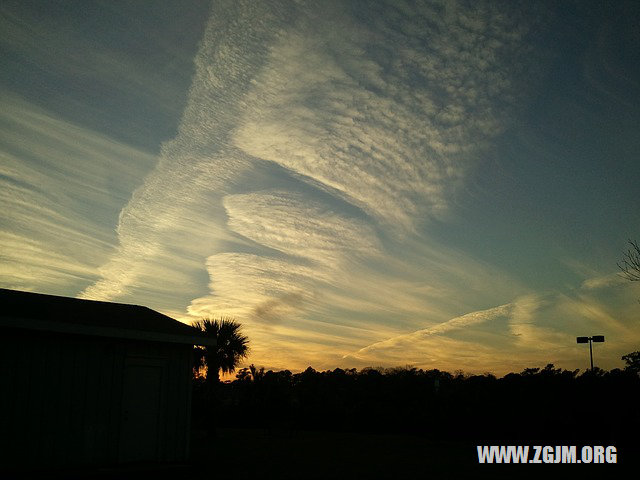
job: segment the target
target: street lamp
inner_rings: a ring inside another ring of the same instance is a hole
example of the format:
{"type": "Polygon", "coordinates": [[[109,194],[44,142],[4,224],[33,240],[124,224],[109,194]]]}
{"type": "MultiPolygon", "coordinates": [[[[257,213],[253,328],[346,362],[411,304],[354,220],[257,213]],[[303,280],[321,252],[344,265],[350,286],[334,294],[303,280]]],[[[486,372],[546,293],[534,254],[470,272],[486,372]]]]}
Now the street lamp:
{"type": "Polygon", "coordinates": [[[592,346],[592,342],[604,342],[605,340],[603,335],[597,335],[599,336],[585,337],[587,336],[577,337],[577,343],[589,343],[590,353],[591,371],[593,371],[593,361],[592,346]]]}

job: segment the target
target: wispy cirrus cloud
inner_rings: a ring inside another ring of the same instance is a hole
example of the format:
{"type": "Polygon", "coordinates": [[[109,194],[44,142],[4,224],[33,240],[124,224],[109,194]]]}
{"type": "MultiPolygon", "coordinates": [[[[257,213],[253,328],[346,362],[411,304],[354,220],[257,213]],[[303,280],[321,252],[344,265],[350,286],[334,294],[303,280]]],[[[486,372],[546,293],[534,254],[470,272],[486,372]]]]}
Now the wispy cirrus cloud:
{"type": "Polygon", "coordinates": [[[626,283],[628,280],[621,275],[620,272],[616,272],[610,274],[589,278],[582,283],[582,288],[590,290],[602,288],[602,287],[613,286],[626,283]]]}
{"type": "Polygon", "coordinates": [[[228,225],[230,229],[262,245],[290,255],[307,258],[319,265],[334,264],[347,257],[359,254],[373,255],[380,250],[380,245],[372,228],[364,222],[331,211],[327,206],[306,198],[300,194],[277,191],[267,191],[248,194],[226,196],[223,200],[228,216],[228,225]]]}
{"type": "Polygon", "coordinates": [[[600,285],[600,296],[625,296],[627,301],[607,305],[598,298],[598,292],[576,289],[566,294],[554,293],[522,295],[509,304],[466,314],[428,328],[378,341],[344,356],[343,362],[358,365],[396,365],[411,364],[421,368],[462,369],[474,374],[489,371],[500,374],[551,363],[567,368],[585,368],[584,353],[575,340],[575,336],[604,334],[607,341],[598,347],[598,364],[604,368],[620,367],[620,356],[632,350],[640,339],[637,320],[633,311],[627,307],[635,289],[630,285],[600,285]]]}
{"type": "Polygon", "coordinates": [[[255,310],[261,308],[270,301],[280,299],[282,304],[288,304],[294,307],[298,304],[310,299],[316,283],[322,279],[322,274],[307,266],[288,261],[251,254],[231,253],[220,253],[207,258],[207,267],[211,280],[211,294],[193,300],[188,310],[193,316],[214,315],[223,312],[243,318],[253,319],[261,316],[255,310]]]}
{"type": "Polygon", "coordinates": [[[152,155],[125,145],[92,131],[59,119],[18,97],[3,92],[1,97],[0,126],[2,133],[0,140],[0,198],[4,206],[0,228],[1,262],[0,269],[3,285],[27,290],[35,285],[50,292],[65,293],[76,291],[88,282],[96,278],[96,269],[111,254],[116,241],[112,228],[136,183],[152,168],[155,160],[152,155]]]}
{"type": "Polygon", "coordinates": [[[372,229],[363,222],[328,210],[325,206],[306,199],[299,194],[276,191],[265,191],[248,194],[228,195],[222,200],[227,212],[229,229],[267,250],[260,255],[241,253],[221,253],[209,257],[207,263],[213,296],[193,300],[189,311],[195,313],[200,311],[198,306],[208,301],[210,310],[233,309],[234,313],[260,319],[274,319],[277,311],[294,309],[310,302],[318,290],[339,282],[340,275],[356,257],[363,258],[380,254],[379,243],[372,229]],[[272,258],[277,253],[280,258],[272,258]]]}
{"type": "MultiPolygon", "coordinates": [[[[231,146],[227,140],[235,119],[243,107],[241,101],[255,70],[260,67],[263,42],[274,34],[258,22],[274,16],[265,7],[238,4],[230,5],[226,15],[233,15],[235,20],[229,23],[215,15],[211,17],[195,61],[196,70],[177,137],[163,145],[156,168],[148,175],[121,212],[117,228],[119,243],[117,252],[100,269],[101,279],[84,290],[82,297],[112,299],[125,296],[141,275],[152,275],[155,268],[163,268],[169,258],[192,259],[202,263],[218,246],[219,242],[232,239],[224,229],[224,213],[221,198],[236,186],[240,177],[252,164],[251,158],[231,146]]],[[[163,278],[156,284],[170,291],[178,292],[173,300],[186,302],[187,290],[184,283],[173,282],[171,278],[163,278]]],[[[184,265],[184,275],[196,275],[192,265],[184,265]]],[[[196,286],[190,283],[191,291],[196,286]]]]}
{"type": "Polygon", "coordinates": [[[436,335],[490,321],[498,317],[505,317],[509,315],[513,307],[511,304],[504,305],[485,310],[469,313],[452,319],[437,325],[408,334],[399,336],[370,345],[359,350],[356,354],[365,354],[369,351],[387,347],[391,345],[394,346],[402,345],[428,336],[436,335]]]}

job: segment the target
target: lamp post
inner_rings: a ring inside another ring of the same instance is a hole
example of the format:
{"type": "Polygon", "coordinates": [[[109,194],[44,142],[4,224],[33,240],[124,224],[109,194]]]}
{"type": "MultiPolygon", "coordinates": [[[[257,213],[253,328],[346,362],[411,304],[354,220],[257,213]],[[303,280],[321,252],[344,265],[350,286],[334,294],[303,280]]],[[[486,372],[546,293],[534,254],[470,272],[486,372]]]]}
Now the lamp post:
{"type": "Polygon", "coordinates": [[[590,353],[590,357],[591,371],[593,371],[593,361],[592,346],[592,342],[604,342],[604,336],[602,335],[598,335],[596,336],[588,337],[584,336],[580,337],[577,337],[577,343],[589,343],[590,353]]]}

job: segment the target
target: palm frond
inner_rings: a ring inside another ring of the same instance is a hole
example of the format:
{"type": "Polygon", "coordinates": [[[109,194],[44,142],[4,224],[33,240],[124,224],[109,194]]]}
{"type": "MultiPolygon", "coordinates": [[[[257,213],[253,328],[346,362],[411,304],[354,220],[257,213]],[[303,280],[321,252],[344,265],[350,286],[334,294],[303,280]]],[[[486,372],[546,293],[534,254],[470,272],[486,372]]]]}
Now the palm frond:
{"type": "Polygon", "coordinates": [[[234,372],[241,359],[247,357],[249,350],[248,345],[249,341],[247,336],[241,333],[241,325],[230,317],[222,317],[219,319],[214,319],[206,317],[196,321],[191,324],[206,334],[216,339],[216,346],[208,346],[204,348],[203,362],[207,369],[207,378],[213,377],[218,378],[219,372],[228,373],[234,372]]]}

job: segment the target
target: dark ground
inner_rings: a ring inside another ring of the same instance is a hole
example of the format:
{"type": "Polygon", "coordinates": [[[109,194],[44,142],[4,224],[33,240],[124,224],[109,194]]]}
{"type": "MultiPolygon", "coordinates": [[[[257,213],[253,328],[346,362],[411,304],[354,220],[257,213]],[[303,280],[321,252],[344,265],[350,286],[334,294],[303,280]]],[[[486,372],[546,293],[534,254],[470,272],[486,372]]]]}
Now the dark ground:
{"type": "Polygon", "coordinates": [[[607,372],[598,369],[578,375],[578,371],[557,370],[550,364],[543,368],[533,368],[498,379],[491,375],[477,376],[453,375],[435,370],[398,369],[379,371],[373,369],[318,372],[310,368],[300,373],[254,371],[233,383],[210,386],[202,382],[193,382],[191,459],[188,463],[179,465],[143,465],[49,473],[14,478],[132,479],[342,479],[537,478],[637,478],[640,459],[640,377],[635,367],[607,372]],[[582,445],[617,446],[618,464],[478,464],[476,445],[576,445],[578,457],[582,445]]]}
{"type": "Polygon", "coordinates": [[[193,478],[208,478],[214,463],[221,478],[256,479],[266,478],[287,479],[355,479],[384,478],[405,479],[508,478],[540,478],[547,476],[554,478],[623,478],[623,465],[478,465],[476,445],[462,442],[448,441],[434,441],[423,437],[403,434],[369,434],[349,432],[302,431],[270,431],[262,429],[218,429],[216,438],[196,440],[192,447],[193,465],[200,474],[193,478]]]}
{"type": "MultiPolygon", "coordinates": [[[[465,442],[438,441],[410,434],[382,434],[309,430],[284,430],[219,428],[213,437],[200,430],[192,433],[191,460],[188,464],[150,465],[143,464],[101,469],[50,472],[37,476],[32,472],[26,476],[7,477],[13,479],[56,479],[139,480],[149,478],[156,480],[255,479],[457,479],[471,478],[476,479],[569,478],[636,478],[636,469],[625,468],[630,464],[578,465],[504,465],[479,465],[477,461],[476,445],[465,442]]],[[[621,450],[617,458],[623,459],[627,451],[621,450]]]]}

